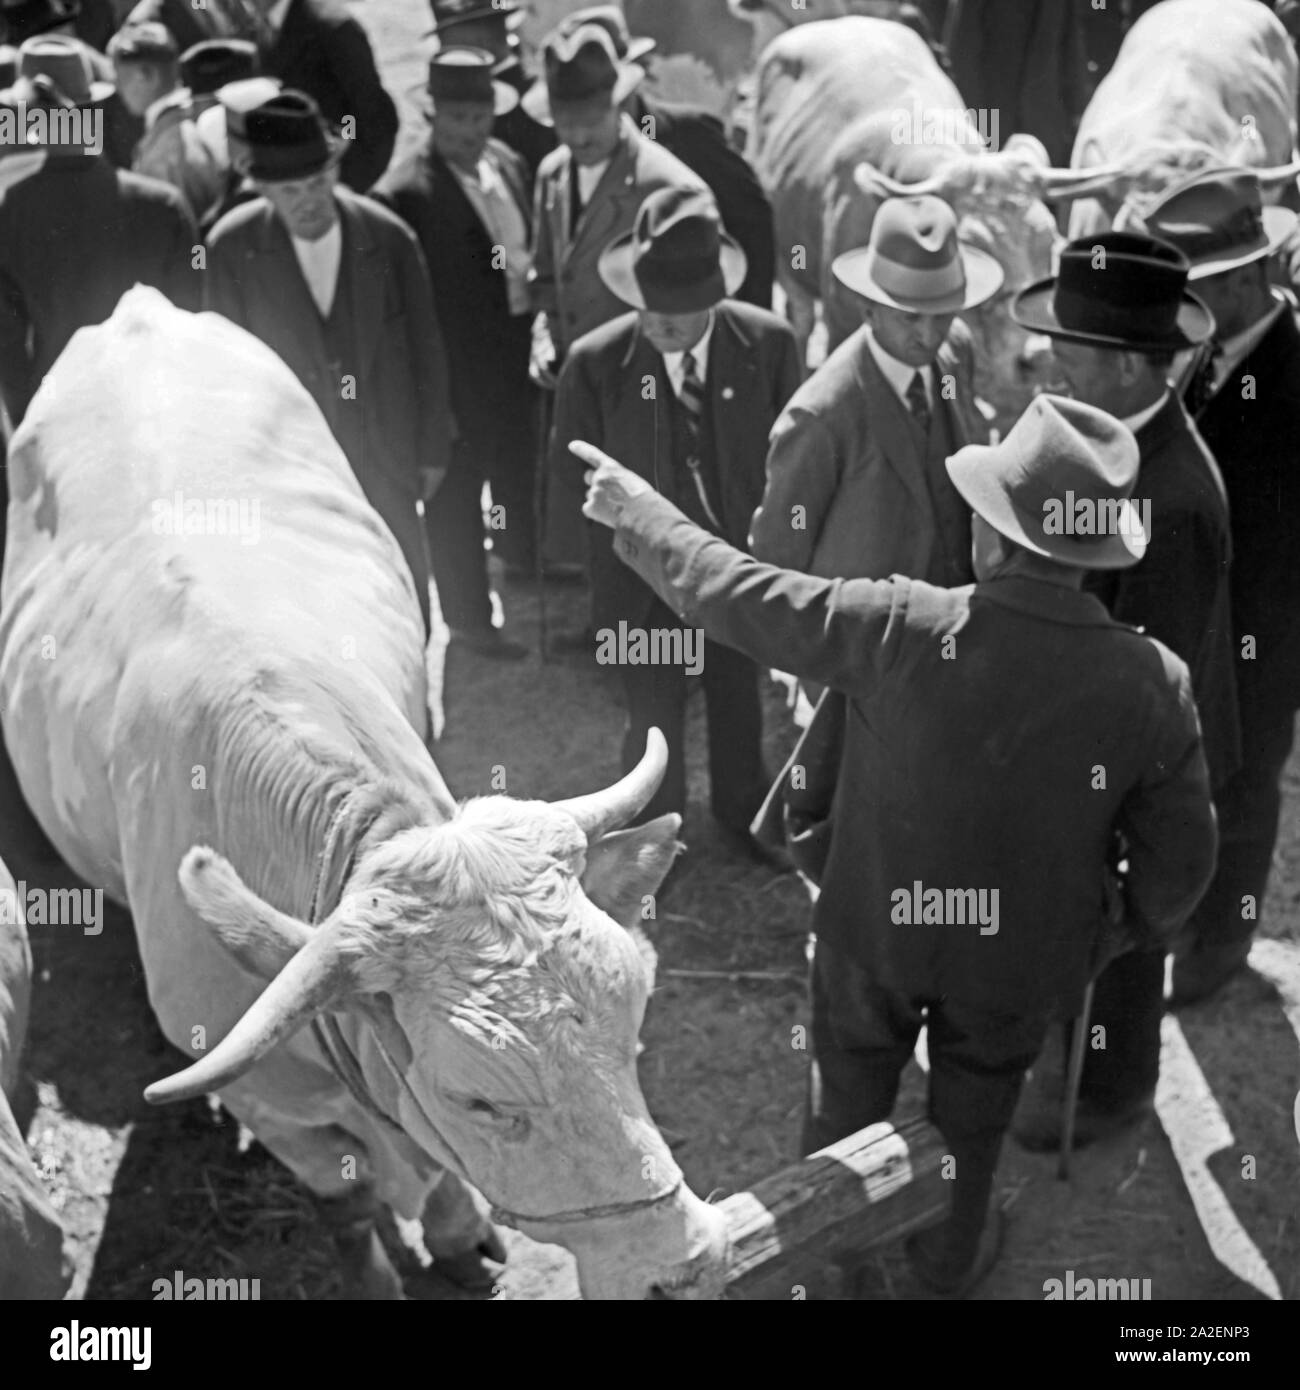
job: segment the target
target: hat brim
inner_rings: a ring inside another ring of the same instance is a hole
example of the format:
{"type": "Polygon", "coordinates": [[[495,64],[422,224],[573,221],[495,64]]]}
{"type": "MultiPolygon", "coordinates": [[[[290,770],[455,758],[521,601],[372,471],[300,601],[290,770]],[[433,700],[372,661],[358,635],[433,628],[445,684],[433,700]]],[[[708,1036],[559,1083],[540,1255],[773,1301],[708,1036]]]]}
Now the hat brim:
{"type": "Polygon", "coordinates": [[[255,162],[251,154],[244,172],[254,183],[270,185],[301,181],[315,176],[340,164],[347,152],[348,142],[330,132],[326,132],[327,154],[322,162],[313,162],[306,168],[290,171],[276,171],[272,173],[259,173],[254,166],[255,162]]]}
{"type": "Polygon", "coordinates": [[[1289,209],[1276,206],[1267,206],[1262,209],[1264,229],[1262,238],[1251,246],[1237,249],[1226,255],[1193,260],[1188,278],[1190,282],[1206,279],[1247,265],[1276,253],[1290,236],[1297,223],[1297,213],[1289,209]]]}
{"type": "MultiPolygon", "coordinates": [[[[498,118],[508,114],[517,108],[520,103],[520,94],[507,83],[492,80],[493,98],[492,108],[494,117],[498,118]]],[[[421,90],[422,101],[417,102],[422,115],[427,118],[431,117],[436,101],[426,83],[421,90]]],[[[450,104],[468,104],[462,100],[458,103],[454,101],[450,104]]]]}
{"type": "Polygon", "coordinates": [[[1012,502],[1006,486],[1007,442],[998,445],[967,445],[946,459],[946,469],[955,488],[976,514],[1001,535],[1035,554],[1075,567],[1092,570],[1112,570],[1132,567],[1142,559],[1149,543],[1136,508],[1129,502],[1123,503],[1127,534],[1114,534],[1083,541],[1072,536],[1045,533],[1043,519],[1026,513],[1012,502]]]}
{"type": "Polygon", "coordinates": [[[1004,273],[996,258],[979,249],[959,242],[959,251],[963,265],[965,284],[960,292],[928,300],[902,299],[892,295],[877,284],[869,271],[870,247],[865,247],[841,254],[832,263],[832,272],[837,280],[849,290],[870,301],[913,313],[939,314],[960,312],[978,307],[996,294],[1004,282],[1004,273]]]}
{"type": "MultiPolygon", "coordinates": [[[[521,101],[522,109],[536,122],[547,127],[553,127],[554,123],[549,93],[544,80],[540,79],[524,93],[521,101]]],[[[610,97],[610,105],[619,106],[639,87],[646,77],[645,70],[634,64],[626,64],[621,67],[610,97]]],[[[593,94],[587,101],[597,100],[598,94],[593,94]]]]}
{"type": "Polygon", "coordinates": [[[1061,326],[1053,302],[1057,281],[1055,276],[1025,288],[1012,300],[1010,311],[1013,321],[1023,328],[1067,341],[1114,350],[1144,353],[1174,353],[1198,346],[1214,335],[1215,323],[1212,313],[1194,294],[1184,291],[1173,329],[1165,335],[1139,338],[1095,333],[1061,326]]]}
{"type": "MultiPolygon", "coordinates": [[[[608,289],[623,302],[641,311],[648,307],[634,271],[635,232],[629,232],[617,238],[606,247],[598,259],[598,273],[608,289]]],[[[699,313],[713,307],[723,299],[733,297],[744,282],[748,268],[744,251],[727,233],[721,232],[719,257],[723,289],[722,295],[714,293],[709,285],[700,285],[698,298],[691,296],[690,287],[683,287],[681,307],[659,312],[699,313]]]]}

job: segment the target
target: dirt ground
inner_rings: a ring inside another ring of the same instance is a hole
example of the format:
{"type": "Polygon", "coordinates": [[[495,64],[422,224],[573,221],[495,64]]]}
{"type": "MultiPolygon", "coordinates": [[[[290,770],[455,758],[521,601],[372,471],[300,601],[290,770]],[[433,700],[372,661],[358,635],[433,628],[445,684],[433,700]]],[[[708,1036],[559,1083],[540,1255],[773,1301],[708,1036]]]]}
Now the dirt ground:
{"type": "MultiPolygon", "coordinates": [[[[1050,1277],[1150,1278],[1154,1299],[1300,1297],[1300,1155],[1292,1111],[1300,1084],[1300,762],[1292,760],[1276,869],[1252,969],[1209,1005],[1168,1020],[1159,1116],[1128,1137],[1077,1157],[1071,1182],[1057,1181],[1054,1162],[1007,1145],[998,1190],[1011,1221],[1004,1259],[977,1297],[1039,1300],[1050,1277]]],[[[180,1270],[191,1276],[258,1278],[264,1299],[328,1299],[337,1289],[331,1253],[306,1196],[279,1165],[220,1111],[204,1101],[151,1110],[142,1088],[179,1064],[152,1020],[128,916],[113,909],[98,937],[46,926],[31,929],[37,973],[26,1067],[35,1090],[19,1119],[64,1224],[76,1272],[71,1298],[148,1300],[153,1281],[180,1270]]],[[[661,965],[643,1037],[642,1080],[649,1104],[697,1193],[736,1192],[795,1158],[808,1054],[794,1045],[807,1016],[804,989],[807,905],[797,884],[731,859],[712,835],[706,805],[703,713],[693,696],[687,755],[692,774],[686,867],[649,927],[661,965]]],[[[539,662],[536,594],[528,586],[503,592],[510,627],[535,653],[517,666],[453,654],[445,676],[446,729],[437,758],[455,793],[490,792],[493,765],[504,764],[510,795],[551,798],[593,789],[616,776],[620,713],[609,674],[580,658],[539,662]]],[[[421,80],[423,4],[373,1],[364,8],[391,90],[412,93],[421,80]]],[[[512,1236],[510,1263],[495,1298],[568,1299],[575,1289],[565,1253],[512,1236]]],[[[24,835],[12,787],[0,786],[4,854],[15,877],[48,888],[72,881],[24,835]]],[[[896,1248],[870,1258],[858,1293],[869,1299],[905,1297],[914,1292],[896,1248]]],[[[793,740],[780,689],[767,690],[768,760],[776,768],[793,740]]],[[[430,1270],[407,1267],[410,1296],[433,1301],[465,1297],[430,1270]]],[[[574,590],[549,590],[551,627],[579,627],[584,603],[574,590]]],[[[923,1076],[914,1067],[899,1113],[923,1105],[923,1076]]]]}

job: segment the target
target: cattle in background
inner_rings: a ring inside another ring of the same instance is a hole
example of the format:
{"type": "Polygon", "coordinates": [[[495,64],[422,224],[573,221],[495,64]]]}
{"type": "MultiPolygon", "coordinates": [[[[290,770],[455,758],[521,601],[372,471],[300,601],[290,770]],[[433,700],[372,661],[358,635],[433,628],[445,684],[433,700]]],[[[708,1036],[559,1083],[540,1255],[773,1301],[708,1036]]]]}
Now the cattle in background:
{"type": "Polygon", "coordinates": [[[5,865],[0,862],[0,1301],[19,1299],[60,1299],[69,1282],[62,1254],[62,1228],[32,1163],[10,1105],[18,1087],[20,1057],[26,1030],[30,994],[31,960],[23,912],[13,879],[5,865]]]}
{"type": "MultiPolygon", "coordinates": [[[[397,1297],[401,1285],[374,1232],[375,1201],[424,1224],[431,1250],[444,1235],[443,1169],[479,1187],[505,1222],[576,1253],[580,1289],[591,1297],[640,1297],[655,1285],[689,1296],[715,1290],[725,1242],[721,1215],[694,1196],[647,1112],[636,1075],[637,1036],[651,979],[644,952],[625,926],[657,888],[677,849],[675,815],[620,833],[654,791],[667,759],[657,733],[641,767],[608,791],[555,804],[488,796],[457,807],[427,750],[422,628],[412,582],[395,540],[365,499],[312,399],[270,349],[217,315],[190,315],[137,287],[105,324],[78,333],[39,390],[10,450],[11,502],[0,633],[4,732],[26,800],[69,865],[132,911],[152,1005],[167,1038],[196,1061],[146,1092],[154,1102],[218,1092],[223,1103],[338,1216],[348,1292],[397,1297]]],[[[474,1206],[456,1208],[468,1250],[492,1232],[474,1206]]]]}
{"type": "Polygon", "coordinates": [[[791,319],[804,342],[812,332],[815,300],[821,299],[831,350],[861,323],[860,304],[829,272],[836,255],[868,242],[871,223],[883,197],[922,189],[945,198],[957,211],[961,238],[995,256],[1006,274],[1003,288],[991,302],[966,316],[977,340],[977,392],[992,405],[1003,428],[1017,416],[1042,381],[1045,364],[1025,354],[1027,335],[1012,322],[1006,306],[1016,290],[1050,273],[1052,250],[1059,238],[1055,221],[1039,196],[1069,194],[1090,181],[1046,166],[1046,151],[1032,137],[1014,136],[1000,150],[997,112],[971,112],[920,36],[901,24],[863,16],[796,26],[767,47],[759,67],[749,153],[774,206],[778,277],[786,292],[791,319]]]}
{"type": "Polygon", "coordinates": [[[1286,29],[1260,0],[1163,0],[1138,19],[1124,39],[1114,65],[1085,108],[1070,161],[1077,170],[1116,165],[1127,174],[1093,197],[1077,202],[1070,213],[1070,236],[1086,236],[1129,221],[1125,201],[1139,214],[1176,181],[1209,165],[1242,164],[1259,169],[1267,201],[1275,201],[1289,184],[1294,192],[1298,60],[1286,29]]]}

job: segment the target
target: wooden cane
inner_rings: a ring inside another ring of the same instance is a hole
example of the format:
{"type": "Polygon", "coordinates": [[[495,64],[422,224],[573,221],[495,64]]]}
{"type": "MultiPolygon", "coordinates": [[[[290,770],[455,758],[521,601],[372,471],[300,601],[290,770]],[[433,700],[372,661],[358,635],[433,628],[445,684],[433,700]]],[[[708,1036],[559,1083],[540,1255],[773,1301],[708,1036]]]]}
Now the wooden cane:
{"type": "Polygon", "coordinates": [[[1077,1021],[1069,1056],[1067,1078],[1062,1110],[1061,1143],[1057,1173],[1058,1179],[1068,1181],[1076,1121],[1077,1107],[1094,994],[1095,981],[1090,980],[1084,992],[1081,1011],[1077,1021]]]}
{"type": "Polygon", "coordinates": [[[543,664],[548,663],[548,621],[545,576],[544,548],[546,528],[547,483],[550,429],[553,398],[553,390],[544,386],[538,386],[536,394],[536,464],[533,494],[534,516],[535,578],[538,606],[538,623],[540,656],[543,664]]]}

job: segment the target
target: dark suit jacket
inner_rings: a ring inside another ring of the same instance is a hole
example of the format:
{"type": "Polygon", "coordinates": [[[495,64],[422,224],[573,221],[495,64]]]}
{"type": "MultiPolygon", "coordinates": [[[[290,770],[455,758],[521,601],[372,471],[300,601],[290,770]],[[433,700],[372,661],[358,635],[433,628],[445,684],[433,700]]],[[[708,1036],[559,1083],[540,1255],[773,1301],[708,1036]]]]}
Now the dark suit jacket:
{"type": "Polygon", "coordinates": [[[49,158],[42,168],[4,191],[0,199],[0,388],[12,420],[20,420],[38,383],[77,329],[108,319],[122,294],[138,281],[156,287],[181,308],[198,308],[200,274],[190,265],[198,235],[181,195],[172,187],[113,167],[104,157],[71,155],[49,158]]]}
{"type": "MultiPolygon", "coordinates": [[[[493,135],[522,158],[526,167],[530,197],[541,162],[558,144],[553,128],[532,119],[520,104],[494,121],[493,135]]],[[[520,62],[516,60],[494,71],[494,77],[512,87],[522,95],[532,86],[532,81],[520,62]]]]}
{"type": "Polygon", "coordinates": [[[1212,873],[1216,843],[1214,813],[1186,665],[1165,648],[1111,619],[1093,596],[1013,577],[948,591],[908,579],[833,581],[762,565],[694,526],[664,499],[651,495],[632,500],[620,519],[614,550],[688,623],[767,666],[776,665],[847,694],[847,729],[829,860],[813,919],[817,937],[854,958],[882,986],[921,1002],[948,998],[966,1008],[1015,1015],[1069,1013],[1112,940],[1106,913],[1107,855],[1117,826],[1130,844],[1126,918],[1137,939],[1162,943],[1178,930],[1198,901],[1212,873]],[[956,915],[971,899],[954,900],[946,924],[909,921],[915,886],[942,891],[997,890],[996,932],[956,915]],[[1101,762],[1108,771],[1106,788],[1093,790],[1092,767],[1101,762]]]}
{"type": "MultiPolygon", "coordinates": [[[[431,135],[377,184],[371,195],[398,214],[414,230],[428,267],[444,341],[452,346],[449,367],[453,409],[462,433],[469,442],[494,437],[505,415],[529,408],[528,336],[519,319],[510,315],[504,272],[493,267],[493,252],[488,233],[451,169],[434,149],[431,135]]],[[[531,214],[526,169],[521,158],[497,140],[490,141],[490,150],[528,225],[531,214]]]]}
{"type": "Polygon", "coordinates": [[[346,116],[355,119],[355,128],[340,169],[343,182],[363,193],[383,174],[393,153],[399,124],[396,107],[381,82],[366,32],[340,0],[292,0],[282,28],[263,64],[266,75],[280,78],[285,86],[305,91],[318,102],[326,119],[337,126],[346,116]]]}
{"type": "Polygon", "coordinates": [[[1257,708],[1291,711],[1300,706],[1300,450],[1300,333],[1289,305],[1196,420],[1197,428],[1220,466],[1228,494],[1233,546],[1230,584],[1238,684],[1243,701],[1254,701],[1257,708]],[[1242,638],[1253,636],[1257,647],[1253,661],[1242,659],[1242,638]],[[1244,400],[1245,378],[1251,378],[1251,398],[1244,400]]]}
{"type": "Polygon", "coordinates": [[[1227,506],[1217,466],[1179,400],[1172,392],[1161,410],[1137,431],[1141,467],[1133,499],[1150,504],[1151,535],[1145,557],[1131,569],[1092,573],[1086,583],[1117,620],[1137,627],[1164,643],[1188,664],[1201,720],[1212,785],[1219,789],[1241,762],[1229,588],[1230,543],[1227,506]]]}
{"type": "Polygon", "coordinates": [[[705,109],[642,98],[634,95],[629,110],[642,133],[655,140],[699,176],[712,191],[725,228],[744,250],[748,262],[746,278],[733,298],[771,309],[775,267],[775,238],[772,209],[752,166],[729,144],[722,123],[705,109]]]}
{"type": "Polygon", "coordinates": [[[420,466],[447,468],[455,426],[449,403],[445,355],[424,260],[413,234],[394,214],[341,186],[337,192],[352,288],[341,335],[352,347],[341,363],[342,373],[355,378],[355,399],[343,400],[341,380],[331,372],[323,325],[282,222],[264,198],[243,204],[221,219],[210,234],[204,303],[258,336],[291,367],[316,400],[366,494],[394,532],[418,581],[422,570],[428,578],[414,505],[421,492],[420,466]]]}
{"type": "MultiPolygon", "coordinates": [[[[660,486],[673,477],[672,438],[673,389],[661,356],[640,334],[638,314],[629,313],[588,334],[574,345],[557,386],[553,468],[555,476],[575,486],[581,482],[582,467],[567,450],[570,440],[581,439],[600,447],[639,475],[660,486]],[[647,379],[654,382],[653,394],[647,399],[647,379]]],[[[720,518],[729,541],[744,547],[751,516],[762,494],[764,449],[768,430],[801,377],[794,336],[786,323],[771,313],[728,299],[716,308],[705,383],[722,498],[720,518]]],[[[591,527],[592,615],[597,626],[640,621],[653,603],[653,593],[613,556],[610,533],[602,527],[591,527]]]]}

